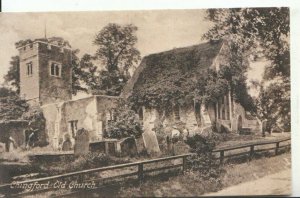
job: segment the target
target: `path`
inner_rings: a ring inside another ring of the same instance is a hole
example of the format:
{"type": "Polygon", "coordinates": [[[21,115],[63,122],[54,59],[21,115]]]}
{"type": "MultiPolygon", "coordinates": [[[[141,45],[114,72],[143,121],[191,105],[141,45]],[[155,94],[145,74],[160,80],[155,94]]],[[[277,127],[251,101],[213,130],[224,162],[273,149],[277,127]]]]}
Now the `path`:
{"type": "Polygon", "coordinates": [[[288,195],[292,193],[291,184],[291,169],[287,169],[287,170],[282,171],[275,174],[269,175],[259,179],[252,181],[243,183],[223,189],[223,190],[214,193],[210,193],[203,195],[206,196],[220,196],[241,195],[288,195]]]}

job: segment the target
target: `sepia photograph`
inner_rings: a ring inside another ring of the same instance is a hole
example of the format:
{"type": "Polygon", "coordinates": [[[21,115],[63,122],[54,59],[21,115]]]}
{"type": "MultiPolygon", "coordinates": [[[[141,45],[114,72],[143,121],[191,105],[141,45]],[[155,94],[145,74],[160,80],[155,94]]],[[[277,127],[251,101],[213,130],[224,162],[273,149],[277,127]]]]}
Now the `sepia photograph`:
{"type": "Polygon", "coordinates": [[[260,196],[264,195],[287,196],[292,195],[291,144],[290,11],[289,7],[237,7],[231,8],[96,11],[35,12],[0,13],[0,197],[175,197],[260,196]]]}

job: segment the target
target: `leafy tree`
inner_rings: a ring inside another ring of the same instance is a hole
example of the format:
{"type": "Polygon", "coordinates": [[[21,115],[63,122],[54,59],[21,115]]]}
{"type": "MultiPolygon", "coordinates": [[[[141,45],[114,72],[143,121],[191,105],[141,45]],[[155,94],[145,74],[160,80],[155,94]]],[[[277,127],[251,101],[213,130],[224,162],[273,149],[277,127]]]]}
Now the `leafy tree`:
{"type": "Polygon", "coordinates": [[[128,76],[124,76],[118,71],[113,71],[109,72],[106,70],[99,70],[99,67],[94,63],[97,61],[95,57],[88,54],[85,54],[81,59],[77,68],[78,70],[78,80],[80,80],[84,86],[86,87],[81,89],[84,91],[89,92],[95,95],[118,95],[121,93],[122,89],[129,77],[128,76]]]}
{"type": "Polygon", "coordinates": [[[20,63],[19,56],[15,56],[11,57],[10,65],[9,69],[7,73],[4,77],[4,82],[9,85],[13,87],[16,91],[18,94],[20,91],[20,76],[19,78],[20,63]]]}
{"type": "Polygon", "coordinates": [[[237,44],[240,49],[249,51],[256,54],[252,54],[254,58],[264,55],[269,60],[272,62],[267,68],[265,78],[269,79],[275,76],[289,76],[290,69],[289,56],[289,39],[290,29],[289,8],[283,7],[281,8],[247,8],[225,9],[212,9],[208,10],[208,19],[214,22],[214,26],[204,35],[205,38],[216,39],[228,39],[237,44]]]}
{"type": "Polygon", "coordinates": [[[26,102],[26,101],[20,98],[13,90],[3,87],[1,87],[0,90],[0,107],[1,105],[0,112],[0,120],[16,120],[21,118],[24,112],[25,112],[28,110],[29,106],[26,102]]]}
{"type": "Polygon", "coordinates": [[[96,54],[97,58],[102,61],[103,64],[109,72],[117,70],[121,70],[123,72],[128,72],[128,69],[132,67],[134,63],[137,64],[140,59],[140,53],[135,47],[137,40],[135,33],[137,31],[137,27],[133,25],[129,25],[121,26],[117,24],[110,23],[99,32],[96,36],[94,42],[98,47],[96,54]]]}
{"type": "MultiPolygon", "coordinates": [[[[204,38],[209,39],[224,39],[230,41],[231,50],[231,54],[235,56],[238,60],[246,62],[250,60],[254,61],[259,57],[265,57],[271,62],[265,68],[262,85],[264,87],[261,91],[257,104],[262,105],[266,103],[266,99],[270,105],[274,101],[276,101],[278,107],[276,112],[271,112],[275,115],[271,118],[269,114],[261,112],[265,107],[265,112],[269,112],[266,106],[259,106],[259,116],[263,119],[268,119],[270,123],[276,123],[284,119],[286,123],[290,123],[290,120],[285,120],[287,115],[289,118],[290,107],[286,101],[290,101],[290,97],[288,94],[282,101],[276,100],[276,94],[273,94],[274,86],[286,93],[290,93],[290,66],[289,33],[290,29],[289,8],[281,7],[283,8],[245,8],[223,9],[210,9],[207,13],[207,18],[214,23],[213,27],[204,35],[204,38]],[[268,81],[273,79],[282,83],[271,84],[269,88],[264,85],[268,81]],[[285,111],[281,111],[281,109],[285,109],[285,111]]],[[[245,86],[243,80],[242,80],[240,85],[245,86]]],[[[242,75],[237,75],[238,78],[243,76],[243,72],[241,72],[242,75]]],[[[230,60],[235,61],[235,59],[230,60]]]]}
{"type": "Polygon", "coordinates": [[[133,25],[129,25],[121,26],[117,24],[111,23],[105,27],[97,34],[95,38],[94,43],[98,48],[95,55],[94,59],[99,60],[101,64],[105,66],[105,70],[95,75],[94,67],[91,63],[93,57],[82,57],[89,59],[83,61],[88,61],[88,68],[93,70],[92,77],[88,76],[83,78],[83,81],[86,82],[93,94],[119,95],[123,87],[130,76],[128,71],[133,68],[138,63],[141,58],[140,53],[135,46],[137,42],[137,37],[135,33],[137,31],[137,27],[133,25]],[[91,79],[95,80],[96,85],[89,85],[91,83],[91,79]],[[94,79],[95,76],[98,76],[98,79],[94,79]]]}
{"type": "Polygon", "coordinates": [[[87,88],[83,86],[82,79],[83,79],[89,74],[83,70],[85,69],[83,68],[81,63],[84,58],[80,59],[78,56],[79,50],[77,49],[72,51],[72,94],[76,95],[78,91],[80,91],[87,92],[87,88]]]}
{"type": "Polygon", "coordinates": [[[258,97],[256,100],[257,108],[258,106],[257,113],[258,117],[263,120],[265,119],[267,120],[266,131],[270,132],[274,129],[279,129],[282,131],[290,131],[291,124],[290,119],[290,92],[285,91],[289,88],[284,87],[284,85],[289,87],[289,83],[279,82],[275,82],[265,87],[260,84],[260,92],[258,97]]]}

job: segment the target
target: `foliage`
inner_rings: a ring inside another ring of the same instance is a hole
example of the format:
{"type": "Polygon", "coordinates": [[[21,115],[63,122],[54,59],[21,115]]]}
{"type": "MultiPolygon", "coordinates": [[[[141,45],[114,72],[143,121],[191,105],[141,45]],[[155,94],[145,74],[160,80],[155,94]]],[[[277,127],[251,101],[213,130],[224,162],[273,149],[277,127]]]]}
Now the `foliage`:
{"type": "Polygon", "coordinates": [[[4,87],[0,87],[0,107],[1,105],[0,112],[0,120],[12,120],[19,119],[22,117],[23,113],[27,111],[29,107],[25,100],[22,99],[12,90],[4,87]]]}
{"type": "Polygon", "coordinates": [[[115,118],[117,118],[112,122],[110,123],[108,127],[107,136],[111,138],[119,138],[117,139],[133,136],[136,138],[140,137],[142,133],[142,127],[139,120],[134,111],[130,109],[128,105],[124,102],[120,101],[120,102],[118,106],[113,113],[115,118]]]}
{"type": "Polygon", "coordinates": [[[150,55],[144,58],[141,64],[144,68],[140,74],[133,88],[133,94],[130,99],[136,104],[141,104],[145,106],[162,108],[165,107],[171,107],[175,105],[179,105],[182,106],[188,104],[192,104],[196,94],[194,91],[199,77],[205,76],[208,68],[211,64],[212,60],[218,53],[222,45],[222,42],[206,43],[198,45],[184,48],[174,49],[170,51],[150,55]]]}
{"type": "MultiPolygon", "coordinates": [[[[290,93],[290,88],[289,84],[290,78],[290,58],[289,41],[290,29],[289,8],[283,7],[278,8],[245,8],[223,9],[210,9],[207,13],[207,18],[214,23],[213,27],[203,36],[207,39],[224,39],[229,41],[231,45],[236,47],[230,50],[233,57],[230,62],[238,60],[246,62],[250,60],[255,61],[260,57],[265,57],[271,63],[266,65],[263,78],[261,92],[256,104],[258,105],[258,116],[262,119],[268,119],[270,123],[280,122],[283,120],[288,123],[285,128],[289,128],[290,120],[286,116],[290,116],[290,105],[287,104],[290,99],[290,95],[288,95],[282,100],[277,100],[277,94],[273,93],[275,86],[282,93],[290,93]],[[275,79],[286,83],[274,84],[268,88],[264,85],[266,82],[275,79]],[[268,106],[276,108],[271,111],[268,106]],[[269,113],[275,114],[270,115],[269,113]]],[[[237,83],[236,92],[238,95],[245,94],[241,93],[239,87],[245,87],[245,83],[241,81],[237,83]]],[[[245,100],[245,107],[253,104],[246,95],[242,101],[245,100]]],[[[235,64],[238,66],[242,64],[235,64]]]]}
{"type": "Polygon", "coordinates": [[[219,138],[212,133],[207,136],[196,135],[192,137],[188,137],[186,141],[186,142],[191,148],[191,152],[196,153],[196,155],[191,156],[188,161],[188,165],[192,171],[198,171],[204,179],[210,179],[215,178],[215,179],[219,178],[223,170],[220,165],[218,161],[214,159],[212,152],[219,138]]]}
{"type": "Polygon", "coordinates": [[[78,56],[79,51],[77,48],[76,50],[72,50],[72,94],[76,95],[78,91],[88,92],[87,91],[87,90],[82,84],[82,80],[83,76],[87,75],[83,70],[80,63],[81,61],[79,57],[78,56]]]}
{"type": "Polygon", "coordinates": [[[42,109],[38,106],[30,106],[30,107],[22,116],[22,117],[24,120],[28,120],[29,122],[28,126],[31,131],[35,131],[37,139],[37,141],[35,144],[35,145],[42,146],[46,146],[48,143],[48,139],[47,135],[45,131],[46,125],[46,120],[43,114],[43,113],[42,109]]]}
{"type": "Polygon", "coordinates": [[[222,65],[218,71],[209,67],[212,63],[214,57],[218,55],[224,41],[212,41],[198,45],[186,48],[174,49],[174,50],[148,56],[143,60],[142,65],[146,63],[146,66],[140,75],[134,88],[133,95],[129,98],[134,104],[163,109],[167,111],[175,105],[184,106],[189,105],[194,103],[194,101],[207,105],[215,102],[230,91],[234,99],[241,104],[248,110],[254,111],[253,101],[247,91],[246,80],[245,74],[248,63],[241,58],[243,53],[234,45],[229,43],[228,48],[229,51],[233,51],[236,53],[229,53],[227,58],[231,64],[226,65],[222,65]]]}
{"type": "Polygon", "coordinates": [[[97,33],[93,42],[98,48],[95,55],[85,54],[77,63],[77,67],[75,67],[76,77],[77,82],[81,82],[84,86],[83,91],[86,91],[95,95],[104,95],[119,96],[123,88],[130,76],[129,70],[133,69],[140,59],[140,53],[135,47],[137,40],[136,33],[138,27],[131,25],[120,26],[119,24],[110,23],[97,33]]]}
{"type": "Polygon", "coordinates": [[[77,156],[79,157],[72,156],[66,157],[68,158],[63,158],[59,161],[38,161],[34,162],[38,165],[38,168],[40,168],[40,172],[45,172],[49,174],[50,175],[62,174],[68,172],[80,171],[80,170],[96,168],[108,166],[116,164],[129,163],[129,161],[124,159],[118,158],[114,158],[103,153],[92,152],[86,153],[88,154],[77,156]]]}
{"type": "Polygon", "coordinates": [[[95,65],[96,59],[97,58],[88,54],[86,54],[81,58],[78,69],[79,77],[79,78],[85,85],[85,91],[89,92],[95,95],[111,95],[116,96],[120,95],[121,92],[123,87],[127,81],[129,77],[122,74],[118,71],[117,70],[109,72],[106,70],[99,70],[97,65],[95,65]]]}
{"type": "Polygon", "coordinates": [[[249,54],[251,51],[253,59],[263,55],[272,62],[267,68],[265,78],[268,79],[278,76],[284,76],[288,77],[290,72],[289,53],[289,30],[290,32],[289,8],[283,7],[279,8],[246,8],[224,9],[212,9],[208,10],[207,17],[210,21],[214,22],[214,26],[204,35],[205,38],[214,39],[230,39],[233,43],[237,44],[240,49],[249,54]]]}
{"type": "Polygon", "coordinates": [[[117,24],[110,23],[101,30],[96,36],[94,42],[98,47],[96,54],[97,58],[102,61],[102,64],[105,65],[107,71],[109,72],[119,70],[123,72],[128,72],[128,69],[132,67],[134,63],[137,64],[140,59],[140,52],[134,47],[137,41],[137,37],[134,33],[137,31],[137,27],[131,24],[129,25],[121,26],[117,24]]]}
{"type": "Polygon", "coordinates": [[[285,90],[289,90],[290,82],[282,81],[284,82],[275,82],[266,87],[260,86],[260,92],[258,97],[256,101],[258,108],[257,113],[260,119],[266,119],[267,121],[266,131],[271,132],[272,129],[279,128],[283,131],[291,131],[290,108],[290,92],[285,90]]]}
{"type": "Polygon", "coordinates": [[[20,78],[19,74],[20,68],[20,63],[19,56],[12,56],[11,58],[10,65],[9,69],[7,73],[4,77],[4,81],[7,85],[8,84],[13,87],[16,91],[18,94],[20,91],[20,78]]]}

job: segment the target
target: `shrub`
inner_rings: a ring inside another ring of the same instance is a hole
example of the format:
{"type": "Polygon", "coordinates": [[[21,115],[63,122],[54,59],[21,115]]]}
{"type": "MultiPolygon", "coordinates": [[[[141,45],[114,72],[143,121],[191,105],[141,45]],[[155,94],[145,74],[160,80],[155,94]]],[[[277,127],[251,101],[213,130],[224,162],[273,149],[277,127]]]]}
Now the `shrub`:
{"type": "Polygon", "coordinates": [[[193,155],[189,158],[188,159],[187,164],[189,169],[193,171],[198,171],[203,178],[206,179],[212,179],[212,178],[216,179],[216,182],[220,182],[219,178],[223,170],[218,161],[214,159],[213,153],[212,152],[215,147],[216,144],[219,140],[219,136],[215,135],[217,134],[212,133],[207,136],[196,135],[192,137],[188,137],[186,141],[186,142],[190,147],[191,148],[191,152],[195,153],[197,155],[193,155]]]}
{"type": "Polygon", "coordinates": [[[115,112],[114,112],[116,119],[115,121],[110,123],[108,127],[107,134],[108,138],[116,138],[118,139],[133,136],[136,138],[140,137],[142,133],[142,127],[138,118],[135,112],[128,107],[124,102],[120,102],[115,112]]]}
{"type": "Polygon", "coordinates": [[[22,118],[29,121],[29,125],[28,126],[30,130],[31,131],[35,131],[36,133],[37,139],[35,143],[36,146],[47,146],[48,144],[47,138],[48,139],[47,135],[45,131],[46,124],[46,120],[43,114],[43,113],[42,109],[38,106],[30,106],[29,110],[25,112],[22,116],[22,118]]]}

